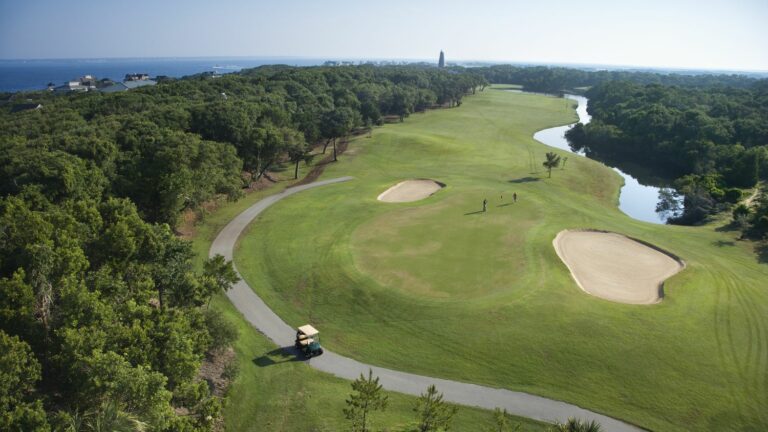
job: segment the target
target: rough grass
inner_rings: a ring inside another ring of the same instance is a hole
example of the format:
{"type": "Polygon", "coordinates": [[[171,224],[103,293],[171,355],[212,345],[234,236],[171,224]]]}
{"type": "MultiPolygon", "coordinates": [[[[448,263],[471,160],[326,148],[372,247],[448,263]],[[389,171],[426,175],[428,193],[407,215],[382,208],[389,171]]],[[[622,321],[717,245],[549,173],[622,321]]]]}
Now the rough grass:
{"type": "Polygon", "coordinates": [[[257,292],[288,324],[312,323],[322,330],[324,344],[339,353],[374,364],[419,373],[525,391],[566,401],[655,430],[765,430],[768,420],[768,265],[759,264],[750,243],[735,241],[735,234],[717,229],[717,225],[693,228],[655,225],[632,220],[616,208],[621,177],[599,163],[572,155],[565,170],[556,169],[549,180],[541,164],[548,149],[530,138],[535,130],[576,120],[572,105],[562,99],[489,89],[465,100],[460,108],[413,115],[406,122],[376,129],[373,138],[360,137],[349,143],[354,152],[327,169],[322,178],[353,175],[354,181],[300,193],[268,209],[243,237],[236,256],[237,266],[257,292]],[[664,302],[654,306],[616,304],[584,294],[576,285],[550,243],[558,232],[567,228],[592,228],[619,232],[657,245],[683,258],[689,266],[666,283],[664,302]],[[426,200],[400,204],[379,203],[375,197],[392,185],[407,178],[433,178],[448,186],[426,200]],[[483,198],[489,199],[489,212],[478,214],[483,198]],[[518,192],[518,203],[507,205],[512,192],[518,192]]]}

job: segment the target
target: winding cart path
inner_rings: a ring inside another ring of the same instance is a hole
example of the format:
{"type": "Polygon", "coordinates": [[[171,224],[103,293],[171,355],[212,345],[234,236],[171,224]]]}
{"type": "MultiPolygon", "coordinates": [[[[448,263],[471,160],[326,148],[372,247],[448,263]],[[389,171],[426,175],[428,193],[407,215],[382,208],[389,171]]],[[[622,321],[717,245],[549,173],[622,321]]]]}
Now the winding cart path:
{"type": "MultiPolygon", "coordinates": [[[[444,396],[445,400],[458,404],[488,409],[505,408],[512,414],[547,422],[563,421],[570,417],[599,421],[605,431],[641,431],[642,429],[607,416],[595,413],[571,404],[530,394],[413,374],[370,365],[325,350],[322,356],[306,361],[311,367],[345,379],[353,380],[371,369],[385,389],[417,396],[433,383],[444,396]]],[[[255,328],[281,347],[292,350],[296,331],[274,313],[255,293],[246,281],[242,280],[226,293],[233,304],[255,328]]],[[[233,260],[233,254],[236,243],[243,230],[263,211],[280,200],[296,193],[313,188],[351,180],[353,177],[341,177],[291,188],[261,200],[240,214],[224,227],[213,242],[208,256],[222,255],[228,260],[233,260]]]]}

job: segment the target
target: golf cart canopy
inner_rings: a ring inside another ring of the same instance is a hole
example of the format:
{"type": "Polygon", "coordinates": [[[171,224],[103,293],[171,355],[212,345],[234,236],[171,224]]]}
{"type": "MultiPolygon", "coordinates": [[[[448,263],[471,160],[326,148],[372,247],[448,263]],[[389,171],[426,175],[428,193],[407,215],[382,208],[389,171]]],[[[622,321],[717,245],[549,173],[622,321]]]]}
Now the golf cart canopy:
{"type": "Polygon", "coordinates": [[[315,329],[315,328],[308,324],[298,328],[298,331],[309,337],[315,336],[315,335],[319,334],[319,331],[315,329]]]}

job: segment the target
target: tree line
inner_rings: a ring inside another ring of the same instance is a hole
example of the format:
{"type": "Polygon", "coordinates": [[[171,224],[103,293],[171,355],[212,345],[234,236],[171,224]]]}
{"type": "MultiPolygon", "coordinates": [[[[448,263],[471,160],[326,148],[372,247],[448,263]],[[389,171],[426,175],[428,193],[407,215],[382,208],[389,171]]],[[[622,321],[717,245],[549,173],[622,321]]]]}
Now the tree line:
{"type": "Polygon", "coordinates": [[[136,204],[142,217],[151,222],[175,223],[180,211],[194,207],[220,193],[234,200],[240,195],[243,185],[288,158],[297,162],[305,159],[313,145],[323,142],[324,148],[360,128],[381,124],[387,116],[403,119],[412,113],[436,106],[458,106],[464,96],[486,81],[478,75],[411,66],[386,67],[302,68],[268,66],[218,77],[203,74],[179,80],[164,80],[158,85],[119,94],[86,93],[57,96],[43,92],[18,94],[0,113],[0,196],[19,193],[28,185],[41,185],[40,190],[52,203],[72,198],[126,197],[136,204]],[[14,103],[41,102],[43,109],[11,114],[14,103]]]}
{"type": "MultiPolygon", "coordinates": [[[[173,233],[180,214],[220,195],[237,200],[245,186],[277,165],[306,159],[315,144],[327,147],[358,129],[382,123],[388,115],[401,121],[414,112],[437,106],[456,106],[484,80],[478,75],[418,67],[358,67],[338,68],[264,67],[218,77],[203,74],[117,94],[96,93],[57,95],[42,92],[14,94],[0,111],[0,430],[35,431],[155,430],[160,431],[211,431],[220,418],[221,400],[198,374],[203,361],[227,348],[237,337],[236,328],[208,306],[212,297],[227,290],[238,280],[231,264],[218,255],[196,270],[191,245],[173,233]],[[14,103],[42,103],[43,109],[13,112],[14,103]]],[[[228,365],[227,373],[236,373],[236,363],[228,365]]]]}
{"type": "Polygon", "coordinates": [[[502,84],[518,84],[523,86],[525,90],[529,91],[553,93],[559,94],[565,91],[580,93],[590,87],[603,83],[614,81],[628,81],[640,84],[656,84],[691,88],[718,87],[750,88],[757,79],[748,76],[736,74],[711,74],[691,72],[687,73],[669,73],[645,71],[623,70],[592,70],[563,67],[496,65],[486,67],[474,68],[473,71],[481,75],[491,83],[502,84]]]}
{"type": "MultiPolygon", "coordinates": [[[[722,87],[704,88],[687,88],[655,84],[643,85],[625,81],[607,82],[591,88],[587,93],[592,121],[586,125],[579,124],[566,134],[571,146],[596,158],[639,164],[660,176],[672,179],[676,190],[684,196],[683,209],[675,209],[678,201],[668,192],[661,205],[664,210],[682,210],[678,217],[671,219],[672,223],[695,224],[706,220],[708,216],[731,207],[742,199],[742,189],[755,187],[759,182],[768,179],[768,80],[760,80],[745,88],[722,87]]],[[[759,237],[768,232],[764,211],[759,206],[749,212],[750,232],[759,237]]]]}

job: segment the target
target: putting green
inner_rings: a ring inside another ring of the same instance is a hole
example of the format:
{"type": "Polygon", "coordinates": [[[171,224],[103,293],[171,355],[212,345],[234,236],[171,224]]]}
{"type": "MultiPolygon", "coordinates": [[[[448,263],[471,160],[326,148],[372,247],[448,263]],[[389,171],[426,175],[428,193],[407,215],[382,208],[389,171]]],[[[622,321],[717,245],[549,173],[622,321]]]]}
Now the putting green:
{"type": "Polygon", "coordinates": [[[413,115],[405,122],[376,129],[373,138],[359,137],[349,144],[355,151],[324,171],[324,178],[352,175],[355,181],[296,194],[268,209],[243,237],[235,258],[238,269],[270,307],[292,326],[310,322],[322,331],[324,344],[334,351],[370,363],[411,372],[525,391],[559,399],[656,430],[767,429],[768,423],[768,266],[759,263],[748,242],[735,241],[735,233],[720,229],[725,221],[702,227],[659,226],[632,220],[615,207],[621,179],[611,170],[591,160],[571,155],[566,168],[554,170],[550,180],[541,166],[545,152],[553,150],[531,140],[534,131],[576,120],[572,103],[562,99],[489,89],[467,98],[460,108],[413,115]],[[656,245],[685,260],[687,268],[665,282],[665,301],[648,308],[615,303],[588,295],[579,288],[551,245],[561,230],[582,228],[613,231],[656,245]],[[381,203],[375,197],[403,179],[435,178],[449,186],[427,199],[406,203],[381,203]],[[483,199],[489,199],[488,212],[480,213],[483,199]],[[518,202],[509,204],[512,192],[519,194],[518,202]]]}
{"type": "Polygon", "coordinates": [[[540,210],[535,203],[511,203],[511,195],[503,202],[498,195],[490,203],[488,212],[472,209],[482,209],[481,201],[468,201],[458,192],[436,204],[408,208],[379,215],[360,225],[352,234],[351,249],[356,267],[384,286],[428,297],[466,299],[501,293],[521,288],[526,272],[526,232],[536,225],[536,214],[540,210]],[[464,229],[445,229],[463,225],[464,229]]]}

